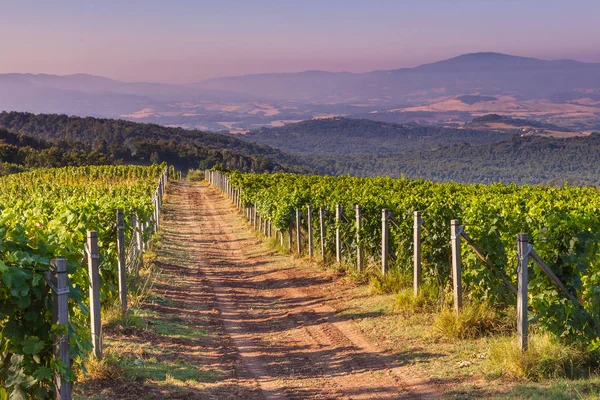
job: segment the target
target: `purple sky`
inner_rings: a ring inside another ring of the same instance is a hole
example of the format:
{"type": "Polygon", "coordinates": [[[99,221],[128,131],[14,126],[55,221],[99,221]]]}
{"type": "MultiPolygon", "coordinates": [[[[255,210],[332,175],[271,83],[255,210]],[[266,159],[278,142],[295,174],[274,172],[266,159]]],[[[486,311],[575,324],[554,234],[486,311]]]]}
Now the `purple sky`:
{"type": "Polygon", "coordinates": [[[600,0],[305,0],[301,1],[283,0],[206,1],[192,0],[119,0],[88,1],[84,0],[2,0],[0,31],[0,73],[23,72],[60,74],[87,73],[130,81],[191,82],[217,76],[270,72],[291,72],[312,69],[355,72],[413,66],[470,52],[491,51],[550,59],[563,58],[600,62],[600,0]]]}

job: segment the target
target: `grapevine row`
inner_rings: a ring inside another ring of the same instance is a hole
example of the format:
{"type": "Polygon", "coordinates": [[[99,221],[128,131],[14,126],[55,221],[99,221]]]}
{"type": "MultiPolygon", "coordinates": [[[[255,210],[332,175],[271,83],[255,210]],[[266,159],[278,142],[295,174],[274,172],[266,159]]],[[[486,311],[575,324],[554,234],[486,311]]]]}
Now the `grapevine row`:
{"type": "Polygon", "coordinates": [[[529,302],[532,314],[541,327],[569,340],[589,342],[597,337],[597,332],[584,310],[589,310],[594,321],[600,320],[600,248],[600,194],[595,188],[560,188],[495,184],[488,186],[386,178],[329,177],[285,174],[243,174],[235,172],[226,177],[228,187],[241,207],[252,207],[250,212],[256,212],[265,230],[273,230],[281,241],[286,235],[289,246],[293,234],[302,226],[301,237],[307,238],[309,214],[312,232],[320,235],[320,218],[311,214],[321,208],[326,229],[322,239],[328,259],[335,253],[335,260],[348,265],[357,265],[356,250],[361,249],[368,269],[382,264],[382,209],[387,210],[394,219],[389,225],[390,272],[401,274],[413,274],[414,212],[420,212],[423,221],[422,254],[423,283],[446,288],[451,286],[452,253],[450,235],[452,220],[460,220],[479,250],[479,256],[468,245],[461,248],[462,270],[461,288],[467,301],[510,305],[516,303],[515,290],[519,260],[516,242],[517,233],[526,232],[539,257],[547,262],[549,268],[564,285],[573,302],[551,281],[543,270],[531,263],[529,274],[529,302]],[[354,210],[359,204],[362,216],[360,225],[339,210],[354,210]],[[339,235],[341,251],[335,246],[339,235]]]}

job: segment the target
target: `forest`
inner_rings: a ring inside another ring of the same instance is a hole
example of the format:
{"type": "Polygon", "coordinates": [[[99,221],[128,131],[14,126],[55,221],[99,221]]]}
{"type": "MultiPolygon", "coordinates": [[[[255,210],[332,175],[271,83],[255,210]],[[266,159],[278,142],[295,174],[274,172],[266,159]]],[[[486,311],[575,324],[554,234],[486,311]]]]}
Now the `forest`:
{"type": "MultiPolygon", "coordinates": [[[[494,182],[563,185],[595,185],[600,183],[600,134],[565,139],[539,136],[527,136],[482,130],[452,129],[412,124],[390,124],[366,120],[334,119],[304,122],[277,129],[266,129],[267,136],[279,132],[273,139],[275,145],[284,143],[288,150],[279,150],[230,135],[204,132],[117,120],[10,112],[2,112],[0,118],[0,158],[3,174],[28,168],[94,164],[118,164],[129,163],[145,165],[166,162],[182,170],[216,168],[252,172],[306,172],[331,175],[384,176],[417,178],[468,183],[490,183],[494,182]],[[353,148],[353,154],[342,154],[353,148]],[[382,148],[389,144],[390,149],[382,148]]],[[[479,122],[496,118],[490,115],[479,122]]]]}
{"type": "Polygon", "coordinates": [[[299,168],[287,167],[275,160],[285,159],[278,151],[262,146],[247,143],[221,135],[148,124],[140,124],[118,120],[72,117],[64,115],[54,115],[11,112],[1,112],[0,117],[0,160],[3,164],[2,172],[18,171],[18,166],[26,168],[67,166],[72,165],[125,164],[139,164],[146,165],[166,162],[180,169],[221,167],[221,168],[260,172],[289,171],[303,171],[299,168]]]}

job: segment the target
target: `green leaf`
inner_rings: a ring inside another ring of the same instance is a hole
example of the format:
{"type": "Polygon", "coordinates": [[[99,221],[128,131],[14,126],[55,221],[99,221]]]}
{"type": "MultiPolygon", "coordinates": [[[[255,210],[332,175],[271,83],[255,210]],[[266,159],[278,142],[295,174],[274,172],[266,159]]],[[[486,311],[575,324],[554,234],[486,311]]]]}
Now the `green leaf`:
{"type": "Polygon", "coordinates": [[[33,336],[28,336],[21,344],[23,348],[23,354],[33,355],[38,354],[45,346],[44,342],[37,337],[33,336]]]}
{"type": "Polygon", "coordinates": [[[35,370],[33,374],[33,377],[39,381],[50,380],[52,377],[52,371],[50,368],[44,367],[42,366],[35,370]]]}

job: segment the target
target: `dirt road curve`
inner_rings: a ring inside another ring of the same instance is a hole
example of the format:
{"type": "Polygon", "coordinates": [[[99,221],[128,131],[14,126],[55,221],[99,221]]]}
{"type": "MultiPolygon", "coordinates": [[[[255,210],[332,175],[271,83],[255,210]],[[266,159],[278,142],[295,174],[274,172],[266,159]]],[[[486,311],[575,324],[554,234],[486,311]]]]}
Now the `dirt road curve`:
{"type": "Polygon", "coordinates": [[[273,399],[397,399],[428,398],[436,396],[417,382],[403,380],[401,361],[382,354],[362,336],[351,320],[345,320],[326,301],[332,293],[325,291],[327,281],[302,269],[295,268],[293,257],[275,254],[256,238],[232,205],[214,188],[205,184],[176,183],[170,185],[167,209],[163,226],[163,240],[168,248],[168,242],[184,243],[189,260],[184,267],[177,267],[182,275],[177,289],[182,315],[192,316],[195,308],[203,308],[193,296],[202,296],[202,304],[215,307],[213,318],[208,321],[211,330],[220,332],[218,355],[214,354],[215,364],[223,364],[226,358],[234,372],[214,394],[216,398],[273,399]]]}

